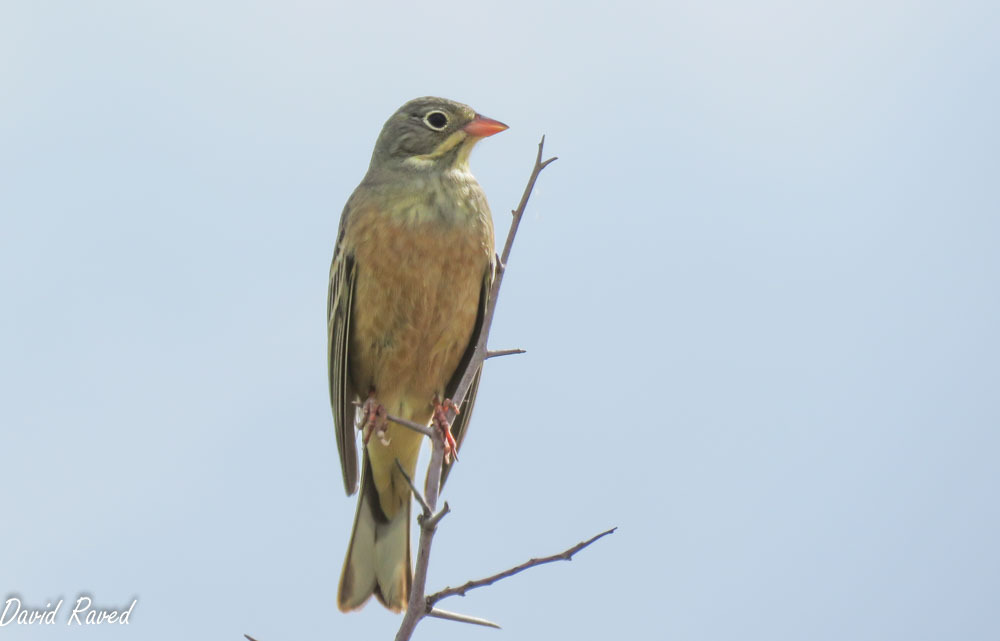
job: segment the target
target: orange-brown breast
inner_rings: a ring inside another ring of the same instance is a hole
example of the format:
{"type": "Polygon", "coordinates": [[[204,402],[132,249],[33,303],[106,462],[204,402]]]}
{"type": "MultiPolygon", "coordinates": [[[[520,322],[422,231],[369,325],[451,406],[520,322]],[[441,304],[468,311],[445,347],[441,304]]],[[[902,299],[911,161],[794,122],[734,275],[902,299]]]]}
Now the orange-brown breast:
{"type": "Polygon", "coordinates": [[[399,413],[408,400],[424,399],[425,413],[414,406],[404,413],[421,422],[429,420],[434,395],[442,395],[470,341],[479,308],[480,292],[493,252],[492,228],[487,214],[457,221],[392,219],[369,207],[352,219],[355,263],[357,271],[351,330],[351,375],[357,390],[364,395],[372,388],[390,413],[399,413]]]}

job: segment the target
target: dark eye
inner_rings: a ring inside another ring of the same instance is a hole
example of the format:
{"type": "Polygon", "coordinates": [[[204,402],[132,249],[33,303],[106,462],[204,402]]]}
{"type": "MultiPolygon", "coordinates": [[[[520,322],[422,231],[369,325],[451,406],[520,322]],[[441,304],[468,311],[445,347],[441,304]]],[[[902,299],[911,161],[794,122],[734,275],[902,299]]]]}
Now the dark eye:
{"type": "Polygon", "coordinates": [[[437,131],[443,130],[448,125],[448,116],[444,113],[440,111],[431,111],[425,115],[424,120],[427,126],[437,131]]]}

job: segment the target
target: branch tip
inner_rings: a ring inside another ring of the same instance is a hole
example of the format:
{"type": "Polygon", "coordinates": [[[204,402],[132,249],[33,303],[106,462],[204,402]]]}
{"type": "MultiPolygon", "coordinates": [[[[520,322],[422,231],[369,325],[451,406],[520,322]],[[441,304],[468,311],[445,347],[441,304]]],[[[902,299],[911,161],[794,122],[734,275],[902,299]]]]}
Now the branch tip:
{"type": "Polygon", "coordinates": [[[447,611],[434,608],[430,608],[427,612],[427,616],[448,620],[473,624],[497,629],[501,629],[501,626],[491,621],[481,618],[447,611]]]}
{"type": "Polygon", "coordinates": [[[497,357],[512,355],[522,354],[526,353],[526,350],[518,348],[513,349],[499,350],[489,350],[484,357],[484,360],[497,357]]]}

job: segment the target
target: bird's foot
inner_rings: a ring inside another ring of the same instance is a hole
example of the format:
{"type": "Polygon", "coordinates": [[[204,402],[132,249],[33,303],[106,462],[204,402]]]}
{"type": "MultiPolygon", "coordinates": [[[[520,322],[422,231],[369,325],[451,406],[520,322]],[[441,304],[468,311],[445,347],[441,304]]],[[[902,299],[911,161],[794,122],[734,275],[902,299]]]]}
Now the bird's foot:
{"type": "Polygon", "coordinates": [[[362,406],[363,419],[360,428],[362,432],[363,440],[364,444],[367,445],[373,433],[377,435],[382,444],[388,446],[390,442],[387,433],[388,421],[387,416],[387,412],[384,406],[376,400],[374,391],[372,391],[362,406]]]}
{"type": "Polygon", "coordinates": [[[453,459],[457,462],[457,444],[451,432],[451,426],[447,416],[448,410],[453,409],[456,415],[459,413],[459,407],[450,399],[446,399],[441,403],[435,396],[432,421],[432,425],[441,431],[444,441],[444,459],[447,464],[453,459]]]}

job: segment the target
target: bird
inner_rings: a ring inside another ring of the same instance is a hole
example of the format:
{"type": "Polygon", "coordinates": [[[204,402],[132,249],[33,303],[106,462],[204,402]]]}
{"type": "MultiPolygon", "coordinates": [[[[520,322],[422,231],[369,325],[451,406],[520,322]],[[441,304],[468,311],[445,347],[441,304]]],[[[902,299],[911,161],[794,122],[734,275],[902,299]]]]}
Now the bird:
{"type": "Polygon", "coordinates": [[[360,489],[353,529],[338,587],[338,608],[345,612],[360,609],[373,594],[391,612],[404,610],[411,589],[410,528],[411,490],[399,467],[413,479],[423,435],[385,419],[389,414],[444,430],[448,447],[447,473],[467,431],[482,365],[449,430],[446,414],[453,393],[472,356],[479,337],[496,263],[492,217],[484,192],[468,167],[470,153],[478,141],[507,129],[507,125],[481,115],[465,104],[437,97],[421,97],[405,103],[385,123],[377,139],[366,175],[350,196],[342,213],[331,266],[327,310],[330,397],[345,489],[348,497],[360,489]],[[362,441],[360,467],[357,449],[362,441]]]}

